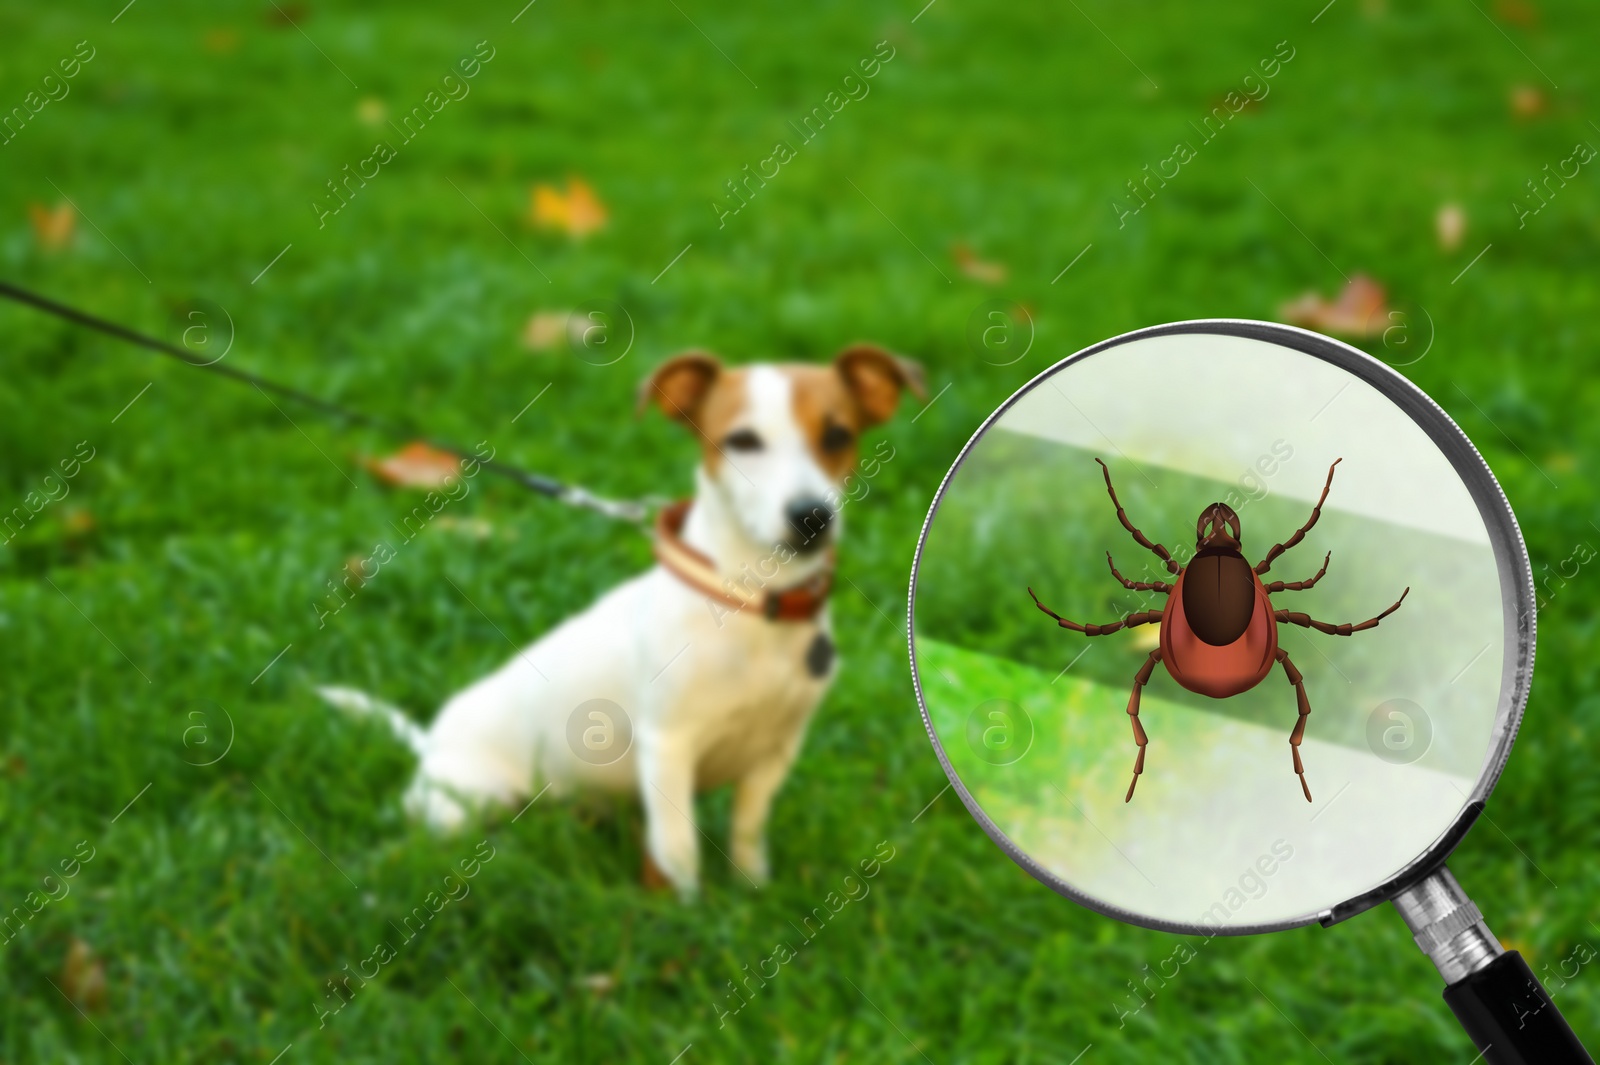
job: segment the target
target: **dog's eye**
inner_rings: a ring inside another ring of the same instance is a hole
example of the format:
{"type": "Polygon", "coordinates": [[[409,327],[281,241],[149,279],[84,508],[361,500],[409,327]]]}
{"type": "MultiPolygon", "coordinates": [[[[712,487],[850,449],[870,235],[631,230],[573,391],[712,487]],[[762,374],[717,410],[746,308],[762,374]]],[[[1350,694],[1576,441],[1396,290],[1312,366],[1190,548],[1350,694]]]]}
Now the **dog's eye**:
{"type": "Polygon", "coordinates": [[[854,439],[854,435],[848,428],[835,424],[830,424],[824,429],[821,439],[821,446],[824,451],[830,453],[836,453],[850,446],[854,439]]]}
{"type": "Polygon", "coordinates": [[[724,439],[725,446],[735,451],[746,452],[760,451],[764,446],[763,440],[754,430],[742,429],[731,433],[724,439]]]}

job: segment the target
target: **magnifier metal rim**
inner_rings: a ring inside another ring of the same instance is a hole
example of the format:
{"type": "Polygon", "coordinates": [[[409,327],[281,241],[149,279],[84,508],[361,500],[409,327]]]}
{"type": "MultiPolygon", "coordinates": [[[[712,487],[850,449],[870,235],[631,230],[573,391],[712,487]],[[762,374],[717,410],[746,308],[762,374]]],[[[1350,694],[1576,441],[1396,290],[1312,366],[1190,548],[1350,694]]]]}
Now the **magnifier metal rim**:
{"type": "Polygon", "coordinates": [[[1293,326],[1241,319],[1202,319],[1149,327],[1125,333],[1079,351],[1039,373],[998,407],[970,437],[940,484],[923,525],[911,569],[907,610],[907,638],[913,684],[924,724],[945,773],[972,817],[1010,858],[1045,885],[1085,907],[1127,923],[1180,934],[1239,935],[1282,930],[1315,923],[1332,924],[1385,901],[1439,867],[1474,823],[1508,758],[1526,706],[1532,676],[1535,640],[1535,594],[1530,562],[1519,527],[1498,481],[1470,440],[1443,409],[1411,381],[1381,361],[1341,341],[1293,326]],[[1334,906],[1280,921],[1222,928],[1153,918],[1117,907],[1076,889],[1036,863],[990,820],[956,773],[933,726],[917,665],[915,627],[916,588],[925,540],[951,479],[980,439],[1022,396],[1074,363],[1131,342],[1172,335],[1223,335],[1275,344],[1329,362],[1373,386],[1415,422],[1444,455],[1467,488],[1485,524],[1501,580],[1505,632],[1501,686],[1492,739],[1475,786],[1455,820],[1423,852],[1379,886],[1334,906]]]}

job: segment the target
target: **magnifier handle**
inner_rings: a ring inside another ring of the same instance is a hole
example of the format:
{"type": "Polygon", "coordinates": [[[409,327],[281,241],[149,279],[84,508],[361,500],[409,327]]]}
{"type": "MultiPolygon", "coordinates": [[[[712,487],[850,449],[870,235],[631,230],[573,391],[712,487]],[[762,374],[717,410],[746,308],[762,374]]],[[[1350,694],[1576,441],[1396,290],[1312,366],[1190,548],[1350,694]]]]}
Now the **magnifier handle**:
{"type": "Polygon", "coordinates": [[[1392,899],[1418,944],[1448,983],[1443,997],[1489,1065],[1595,1065],[1519,952],[1505,950],[1489,930],[1481,914],[1447,868],[1441,867],[1392,899]]]}
{"type": "Polygon", "coordinates": [[[1442,995],[1489,1065],[1593,1065],[1593,1061],[1520,954],[1514,950],[1499,955],[1492,962],[1447,988],[1442,995]]]}

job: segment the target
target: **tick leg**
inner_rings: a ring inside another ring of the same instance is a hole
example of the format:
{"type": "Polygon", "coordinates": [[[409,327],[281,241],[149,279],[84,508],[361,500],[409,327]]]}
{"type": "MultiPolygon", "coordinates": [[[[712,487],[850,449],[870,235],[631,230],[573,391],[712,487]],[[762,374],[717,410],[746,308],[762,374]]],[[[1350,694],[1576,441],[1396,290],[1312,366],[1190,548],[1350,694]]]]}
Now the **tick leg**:
{"type": "Polygon", "coordinates": [[[1161,582],[1141,582],[1128,580],[1117,570],[1112,560],[1111,552],[1107,552],[1107,560],[1112,574],[1126,589],[1142,591],[1156,591],[1169,594],[1173,589],[1172,585],[1161,582]]]}
{"type": "Polygon", "coordinates": [[[1138,716],[1142,689],[1149,679],[1156,663],[1162,660],[1161,650],[1157,649],[1151,651],[1145,663],[1136,675],[1127,709],[1134,736],[1134,740],[1138,748],[1132,781],[1125,797],[1125,803],[1131,801],[1139,777],[1143,772],[1146,748],[1148,739],[1138,716]]]}
{"type": "Polygon", "coordinates": [[[1254,568],[1257,575],[1265,573],[1276,558],[1302,541],[1305,535],[1316,523],[1320,517],[1321,509],[1330,489],[1335,467],[1343,460],[1339,458],[1330,467],[1325,485],[1308,521],[1286,541],[1272,546],[1265,558],[1254,568]]]}
{"type": "Polygon", "coordinates": [[[1396,602],[1377,616],[1355,624],[1345,623],[1337,625],[1314,619],[1303,613],[1285,610],[1275,611],[1275,617],[1278,622],[1295,624],[1303,627],[1312,628],[1327,634],[1348,636],[1355,632],[1362,631],[1376,627],[1382,620],[1400,607],[1409,591],[1408,586],[1396,602]]]}
{"type": "Polygon", "coordinates": [[[1075,631],[1082,632],[1091,637],[1109,634],[1124,628],[1161,621],[1162,611],[1150,611],[1131,613],[1121,620],[1103,625],[1093,624],[1083,625],[1064,618],[1052,611],[1042,603],[1029,587],[1028,592],[1040,610],[1056,620],[1059,626],[1075,631]]]}
{"type": "Polygon", "coordinates": [[[1306,590],[1312,588],[1325,575],[1331,555],[1330,551],[1325,557],[1324,563],[1317,573],[1310,579],[1304,581],[1290,582],[1276,581],[1266,585],[1266,590],[1269,595],[1280,591],[1291,590],[1306,590]]]}
{"type": "Polygon", "coordinates": [[[1301,784],[1306,800],[1311,803],[1312,797],[1305,776],[1299,748],[1302,742],[1307,719],[1311,711],[1308,698],[1303,683],[1303,676],[1293,664],[1286,651],[1279,648],[1276,652],[1276,660],[1282,663],[1287,678],[1296,690],[1299,716],[1289,741],[1293,758],[1293,766],[1301,784]]]}
{"type": "Polygon", "coordinates": [[[1097,457],[1095,461],[1101,465],[1109,495],[1116,509],[1118,520],[1140,546],[1152,551],[1162,560],[1169,571],[1174,574],[1181,573],[1181,568],[1164,546],[1152,543],[1141,531],[1130,522],[1116,495],[1110,476],[1108,466],[1097,457]]]}

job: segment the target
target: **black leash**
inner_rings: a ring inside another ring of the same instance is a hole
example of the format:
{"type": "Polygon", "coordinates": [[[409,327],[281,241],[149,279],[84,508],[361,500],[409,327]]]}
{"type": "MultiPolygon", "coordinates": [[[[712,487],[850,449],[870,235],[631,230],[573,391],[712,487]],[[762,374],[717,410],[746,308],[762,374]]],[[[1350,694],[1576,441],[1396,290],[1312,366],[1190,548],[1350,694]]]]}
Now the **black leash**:
{"type": "Polygon", "coordinates": [[[329,416],[382,431],[394,437],[417,440],[465,461],[472,460],[490,472],[507,478],[536,493],[573,506],[586,508],[613,519],[640,524],[648,521],[653,500],[614,500],[596,495],[581,486],[567,484],[493,460],[482,460],[474,453],[450,443],[434,440],[411,426],[361,412],[213,360],[200,359],[186,349],[57,302],[0,279],[0,296],[78,325],[180,361],[193,368],[212,372],[317,410],[329,416]]]}

